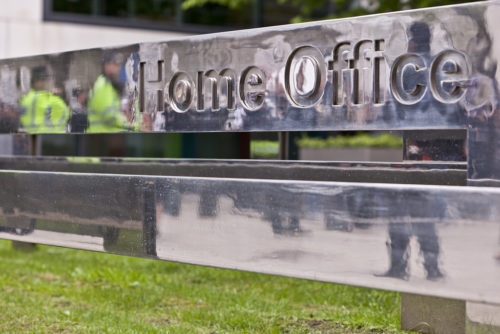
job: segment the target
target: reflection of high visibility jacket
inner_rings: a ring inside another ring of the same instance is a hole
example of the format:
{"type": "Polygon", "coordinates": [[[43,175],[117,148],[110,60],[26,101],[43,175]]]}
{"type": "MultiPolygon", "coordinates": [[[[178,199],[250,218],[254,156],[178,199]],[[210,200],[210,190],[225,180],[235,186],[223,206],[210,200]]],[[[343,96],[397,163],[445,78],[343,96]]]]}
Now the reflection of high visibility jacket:
{"type": "Polygon", "coordinates": [[[20,118],[22,126],[27,133],[62,133],[66,132],[66,125],[70,117],[70,111],[63,99],[45,90],[36,91],[32,89],[29,93],[24,96],[20,99],[20,105],[22,109],[22,114],[20,118]]]}
{"type": "Polygon", "coordinates": [[[129,130],[133,130],[133,128],[127,121],[125,117],[120,110],[120,95],[109,80],[104,75],[100,75],[97,79],[90,94],[88,102],[88,118],[89,126],[86,132],[99,132],[104,133],[124,131],[129,130]]]}

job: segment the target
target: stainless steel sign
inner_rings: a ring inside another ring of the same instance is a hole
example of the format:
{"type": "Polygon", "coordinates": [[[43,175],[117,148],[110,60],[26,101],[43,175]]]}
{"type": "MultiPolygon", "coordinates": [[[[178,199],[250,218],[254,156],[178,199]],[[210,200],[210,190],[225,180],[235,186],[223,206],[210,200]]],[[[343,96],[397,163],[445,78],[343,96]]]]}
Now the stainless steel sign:
{"type": "MultiPolygon", "coordinates": [[[[342,42],[335,46],[330,60],[325,61],[321,51],[313,46],[301,46],[292,51],[287,60],[281,82],[290,106],[302,108],[309,108],[321,103],[328,78],[332,92],[330,101],[323,101],[334,107],[348,106],[352,107],[370,104],[383,105],[385,101],[386,78],[380,75],[385,72],[387,64],[383,51],[384,39],[374,40],[363,40],[353,45],[351,50],[346,50],[340,54],[340,49],[351,46],[351,42],[342,42]]],[[[185,72],[175,72],[166,83],[160,80],[141,80],[141,97],[146,92],[151,95],[155,89],[148,89],[152,83],[162,82],[156,91],[158,95],[158,109],[163,111],[164,106],[171,106],[175,112],[184,113],[195,107],[197,111],[202,112],[208,108],[212,111],[219,111],[221,94],[225,94],[227,110],[234,110],[239,103],[245,110],[254,111],[264,107],[266,91],[266,78],[270,75],[257,66],[249,66],[237,77],[234,71],[228,68],[220,70],[197,71],[195,81],[185,72]],[[211,103],[204,105],[207,94],[211,103]],[[209,88],[205,93],[205,84],[209,88]]],[[[451,49],[443,51],[428,61],[422,55],[415,53],[406,53],[397,58],[390,70],[390,90],[393,99],[404,105],[413,105],[423,100],[429,88],[432,98],[444,104],[457,103],[464,95],[469,74],[466,54],[451,49]]],[[[158,71],[163,78],[163,60],[158,60],[158,71]]],[[[144,69],[144,62],[140,67],[144,69]]]]}
{"type": "Polygon", "coordinates": [[[497,94],[495,66],[498,60],[496,18],[500,8],[498,1],[466,5],[267,28],[192,37],[157,43],[147,43],[111,49],[94,49],[60,54],[0,61],[0,97],[3,125],[0,132],[18,132],[45,133],[70,131],[75,132],[107,132],[126,131],[153,132],[176,131],[242,131],[467,128],[467,116],[479,109],[488,114],[493,112],[497,94]],[[27,95],[39,90],[61,98],[59,109],[68,108],[67,114],[48,103],[35,109],[27,95]],[[69,115],[87,117],[88,126],[74,125],[69,115]]]}

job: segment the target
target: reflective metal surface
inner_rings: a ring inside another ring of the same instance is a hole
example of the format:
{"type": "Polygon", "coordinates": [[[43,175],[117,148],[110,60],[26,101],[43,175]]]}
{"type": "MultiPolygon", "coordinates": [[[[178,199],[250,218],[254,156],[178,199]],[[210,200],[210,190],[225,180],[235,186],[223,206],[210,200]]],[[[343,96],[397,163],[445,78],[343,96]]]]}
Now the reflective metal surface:
{"type": "MultiPolygon", "coordinates": [[[[449,186],[456,185],[500,185],[500,170],[497,62],[500,56],[500,1],[448,7],[201,36],[158,43],[147,43],[103,50],[97,49],[0,61],[0,133],[131,132],[352,130],[467,130],[467,148],[460,142],[449,148],[445,142],[429,159],[461,161],[467,158],[467,172],[461,162],[349,163],[148,159],[0,157],[0,237],[10,239],[224,267],[483,302],[500,304],[499,222],[500,192],[498,188],[449,186]]],[[[407,137],[405,156],[409,159],[413,143],[422,150],[414,158],[420,161],[440,139],[439,132],[427,148],[407,137]]]]}
{"type": "Polygon", "coordinates": [[[0,61],[0,132],[18,132],[41,133],[139,131],[143,132],[186,131],[228,131],[390,129],[419,129],[466,128],[470,114],[492,114],[498,83],[495,71],[499,53],[497,49],[500,2],[486,2],[473,4],[385,14],[342,20],[335,20],[199,36],[156,43],[145,43],[109,49],[95,49],[0,61]],[[481,108],[490,110],[478,113],[481,108]]]}
{"type": "Polygon", "coordinates": [[[403,160],[420,161],[467,161],[467,132],[464,130],[440,130],[436,131],[403,131],[403,160]]]}
{"type": "Polygon", "coordinates": [[[336,181],[382,183],[466,185],[466,163],[444,162],[415,162],[393,163],[367,162],[334,162],[300,161],[246,160],[174,159],[113,158],[81,157],[41,157],[17,156],[15,157],[0,157],[0,169],[12,169],[19,170],[88,173],[148,175],[201,177],[272,179],[291,180],[324,181],[336,181]]]}
{"type": "Polygon", "coordinates": [[[498,211],[500,207],[500,190],[490,188],[316,182],[110,175],[16,171],[0,171],[0,200],[3,219],[1,238],[64,246],[269,273],[462,299],[500,303],[500,266],[494,258],[498,236],[498,211]],[[15,219],[25,220],[23,226],[15,219]]]}

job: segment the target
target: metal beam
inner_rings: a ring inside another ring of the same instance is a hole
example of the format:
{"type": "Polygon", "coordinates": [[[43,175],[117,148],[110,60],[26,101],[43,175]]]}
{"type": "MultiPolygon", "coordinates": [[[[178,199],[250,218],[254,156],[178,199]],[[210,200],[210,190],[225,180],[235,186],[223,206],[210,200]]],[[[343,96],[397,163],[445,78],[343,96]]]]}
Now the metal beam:
{"type": "Polygon", "coordinates": [[[11,226],[4,224],[0,236],[7,239],[95,250],[281,275],[466,300],[500,304],[499,283],[500,268],[494,259],[498,236],[498,209],[500,205],[500,190],[470,187],[366,184],[352,183],[224,179],[127,175],[60,173],[17,171],[0,171],[0,211],[3,217],[37,218],[32,226],[11,226]],[[420,245],[420,256],[410,239],[414,236],[420,245]]]}
{"type": "Polygon", "coordinates": [[[393,163],[367,162],[324,162],[302,161],[245,160],[179,159],[110,158],[84,157],[28,157],[0,157],[0,169],[5,170],[45,171],[58,172],[116,174],[201,177],[290,180],[358,182],[377,183],[424,184],[444,185],[466,185],[466,163],[446,162],[415,162],[393,163]]]}

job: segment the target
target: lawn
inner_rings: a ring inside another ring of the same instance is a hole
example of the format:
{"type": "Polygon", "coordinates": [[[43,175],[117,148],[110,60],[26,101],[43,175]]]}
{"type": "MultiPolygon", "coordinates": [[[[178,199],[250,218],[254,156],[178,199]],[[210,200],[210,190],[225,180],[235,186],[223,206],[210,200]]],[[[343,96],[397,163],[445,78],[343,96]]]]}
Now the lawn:
{"type": "Polygon", "coordinates": [[[257,274],[74,250],[40,245],[35,252],[13,250],[9,241],[0,240],[0,333],[404,333],[399,330],[399,294],[390,292],[257,274]]]}

